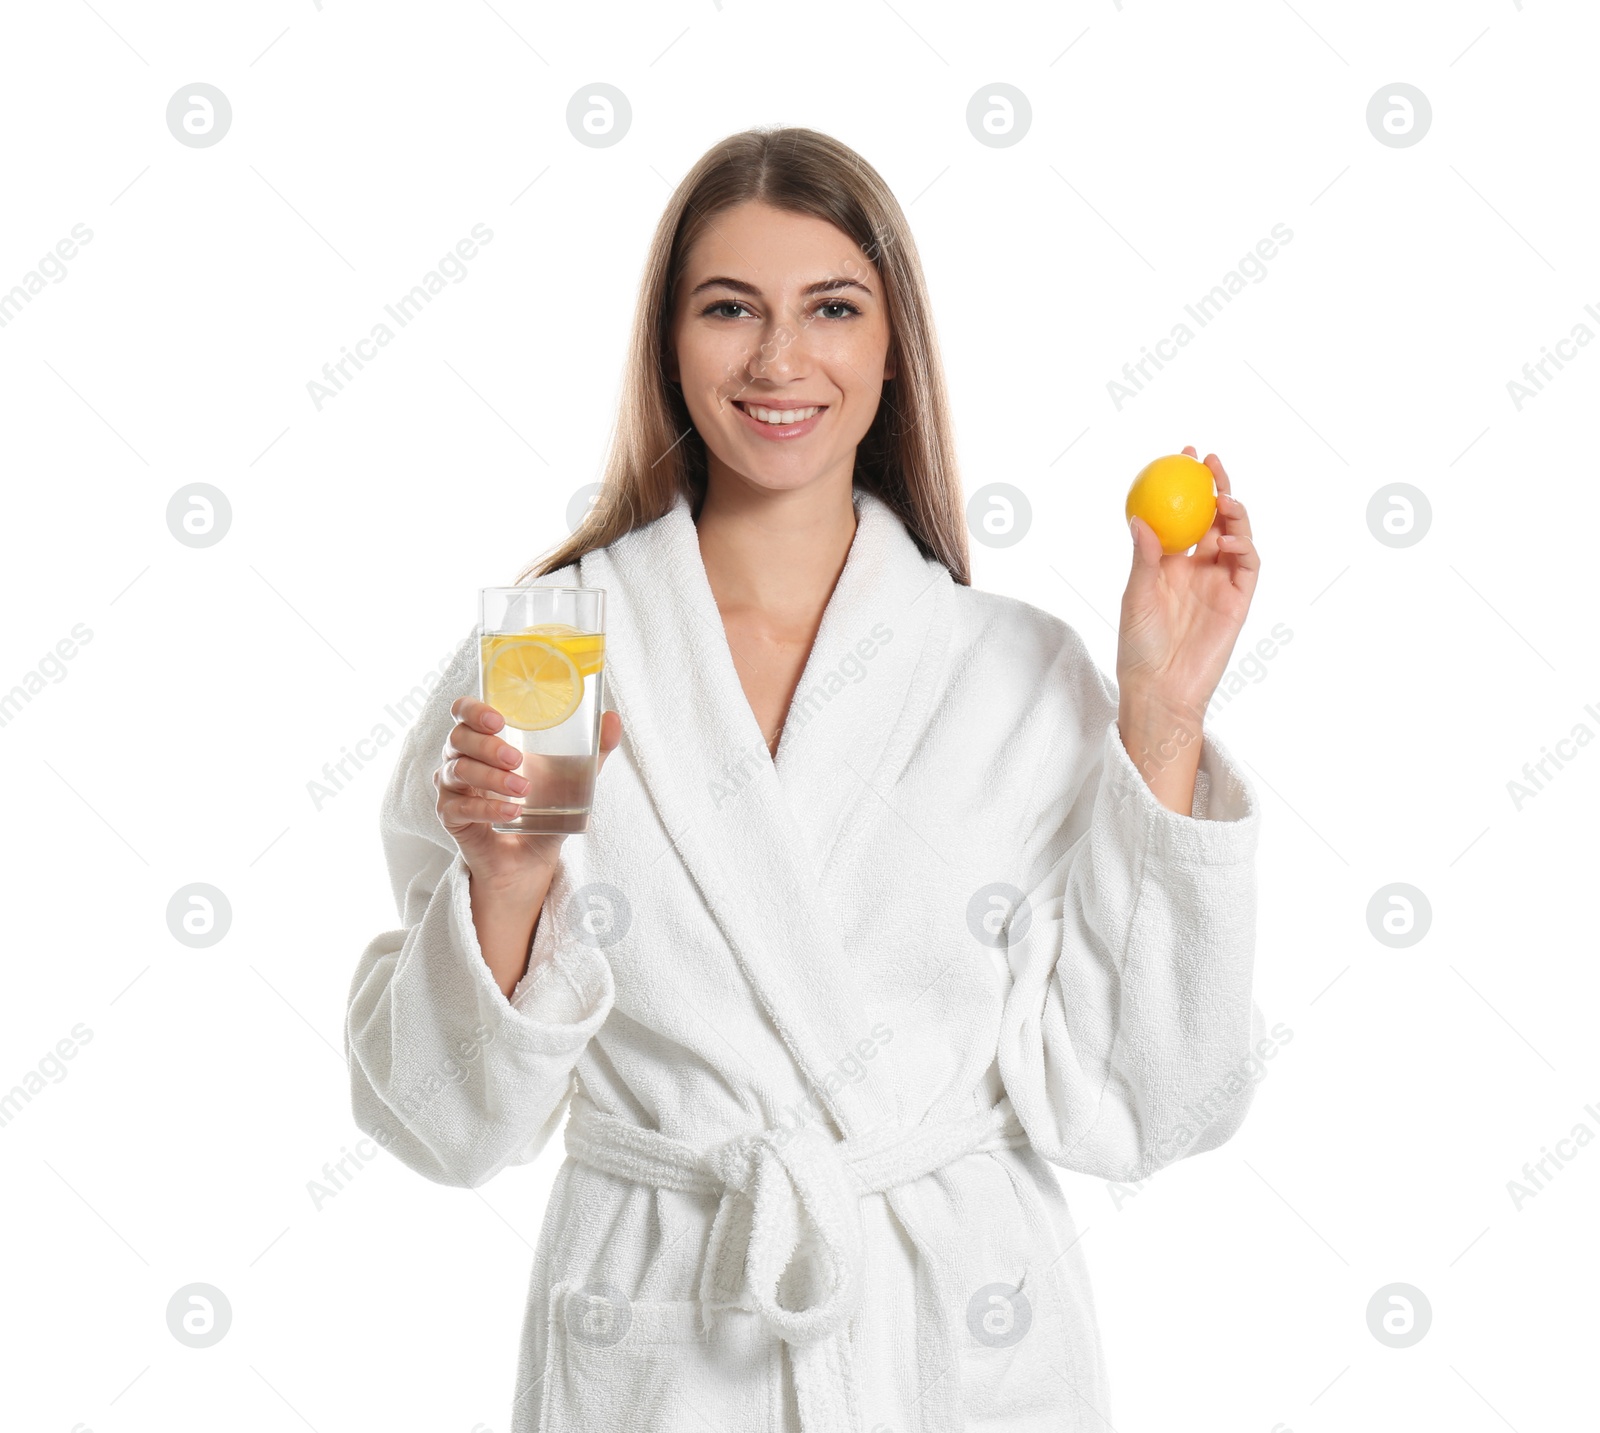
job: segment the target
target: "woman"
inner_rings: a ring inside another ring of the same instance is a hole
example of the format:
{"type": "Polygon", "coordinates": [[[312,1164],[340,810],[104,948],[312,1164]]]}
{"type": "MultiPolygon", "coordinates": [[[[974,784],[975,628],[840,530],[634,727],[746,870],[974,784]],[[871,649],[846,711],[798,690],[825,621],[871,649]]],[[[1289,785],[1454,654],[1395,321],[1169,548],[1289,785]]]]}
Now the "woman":
{"type": "Polygon", "coordinates": [[[513,1431],[1108,1429],[1110,1413],[1088,1273],[1052,1164],[1127,1182],[1228,1139],[1249,1107],[1260,1017],[1251,996],[1258,804],[1241,771],[1199,722],[1245,617],[1259,566],[1247,518],[1214,454],[1220,514],[1192,555],[1168,555],[1137,519],[1113,691],[1070,626],[1035,607],[969,587],[959,487],[928,301],[905,218],[881,178],[849,148],[806,128],[737,134],[713,148],[682,183],[663,217],[646,269],[614,451],[595,509],[536,578],[607,590],[610,693],[594,809],[583,841],[493,832],[525,793],[499,714],[476,700],[472,635],[409,737],[383,809],[383,841],[404,926],[372,941],[353,979],[347,1028],[356,1122],[429,1179],[472,1187],[538,1155],[572,1106],[530,1281],[513,1431]]]}

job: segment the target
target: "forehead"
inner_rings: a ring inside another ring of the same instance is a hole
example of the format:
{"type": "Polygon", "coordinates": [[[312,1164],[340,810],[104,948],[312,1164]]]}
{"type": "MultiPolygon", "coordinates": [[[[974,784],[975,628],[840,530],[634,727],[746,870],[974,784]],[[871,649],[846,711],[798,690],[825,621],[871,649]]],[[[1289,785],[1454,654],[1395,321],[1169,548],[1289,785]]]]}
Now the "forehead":
{"type": "Polygon", "coordinates": [[[727,209],[713,218],[686,253],[684,277],[690,287],[711,275],[726,275],[775,291],[832,276],[863,278],[876,270],[856,242],[829,221],[805,214],[797,214],[752,201],[727,209]]]}

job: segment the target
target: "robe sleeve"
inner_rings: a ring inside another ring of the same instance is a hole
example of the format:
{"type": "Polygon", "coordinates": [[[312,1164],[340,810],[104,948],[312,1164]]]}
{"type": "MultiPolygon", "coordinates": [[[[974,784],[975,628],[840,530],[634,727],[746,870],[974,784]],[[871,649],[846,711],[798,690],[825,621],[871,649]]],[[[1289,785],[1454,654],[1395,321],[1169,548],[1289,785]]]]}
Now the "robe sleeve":
{"type": "Polygon", "coordinates": [[[1024,846],[1023,906],[1013,911],[1007,955],[1013,977],[1003,1010],[998,1064],[1014,1109],[1039,1154],[1056,1165],[1110,1180],[1134,1183],[1172,1162],[1223,1144],[1241,1125],[1265,1066],[1255,1052],[1265,1024],[1252,994],[1256,907],[1255,855],[1261,819],[1256,794],[1225,745],[1205,731],[1192,815],[1173,812],[1158,801],[1121,743],[1115,693],[1074,634],[1044,678],[1050,692],[1034,724],[1043,734],[1031,779],[1054,768],[1057,778],[1038,782],[1047,799],[1024,846]]]}
{"type": "Polygon", "coordinates": [[[570,1099],[576,1062],[608,1014],[614,998],[612,972],[602,950],[583,942],[563,918],[567,887],[565,851],[536,927],[528,969],[507,1000],[482,955],[470,907],[470,873],[458,846],[438,820],[433,777],[454,719],[449,708],[458,695],[476,693],[476,641],[471,635],[462,643],[407,736],[384,798],[379,829],[401,925],[375,937],[361,954],[349,991],[345,1036],[355,1123],[406,1164],[437,1183],[476,1188],[508,1165],[534,1160],[558,1127],[570,1099]]]}

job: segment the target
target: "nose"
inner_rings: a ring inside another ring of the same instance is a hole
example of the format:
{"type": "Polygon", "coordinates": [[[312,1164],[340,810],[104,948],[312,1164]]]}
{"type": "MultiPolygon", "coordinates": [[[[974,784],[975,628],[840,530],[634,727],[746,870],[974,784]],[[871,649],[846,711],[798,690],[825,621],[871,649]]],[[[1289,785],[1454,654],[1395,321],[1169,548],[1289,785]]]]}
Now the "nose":
{"type": "Polygon", "coordinates": [[[787,314],[775,314],[767,319],[763,327],[759,344],[749,360],[748,367],[752,378],[786,381],[806,371],[809,362],[806,325],[787,314]]]}

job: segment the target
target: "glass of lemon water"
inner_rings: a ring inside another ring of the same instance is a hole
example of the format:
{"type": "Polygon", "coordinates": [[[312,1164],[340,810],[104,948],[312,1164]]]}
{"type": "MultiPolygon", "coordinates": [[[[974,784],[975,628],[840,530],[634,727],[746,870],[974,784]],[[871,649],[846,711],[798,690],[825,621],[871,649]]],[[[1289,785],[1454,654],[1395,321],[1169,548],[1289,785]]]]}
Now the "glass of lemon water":
{"type": "Polygon", "coordinates": [[[585,832],[591,807],[598,761],[604,670],[604,589],[536,586],[480,588],[479,698],[501,713],[506,723],[497,735],[524,753],[518,772],[530,782],[519,817],[493,823],[494,831],[536,834],[585,832]]]}

